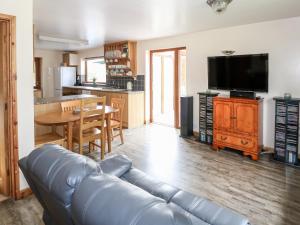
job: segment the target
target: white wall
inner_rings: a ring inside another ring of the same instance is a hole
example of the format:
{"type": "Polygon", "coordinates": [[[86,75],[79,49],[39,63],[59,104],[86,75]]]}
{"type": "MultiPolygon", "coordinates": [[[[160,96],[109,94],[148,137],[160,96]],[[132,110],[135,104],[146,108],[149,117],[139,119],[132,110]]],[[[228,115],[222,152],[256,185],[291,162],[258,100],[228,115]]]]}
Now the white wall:
{"type": "MultiPolygon", "coordinates": [[[[34,127],[33,86],[33,10],[33,0],[0,0],[0,13],[10,15],[16,16],[16,47],[17,69],[17,85],[18,129],[19,151],[19,157],[21,158],[29,154],[32,150],[34,146],[34,127]]],[[[24,189],[27,185],[23,175],[20,175],[20,190],[24,189]]]]}
{"type": "MultiPolygon", "coordinates": [[[[207,57],[221,55],[221,50],[235,50],[237,54],[269,53],[269,94],[259,94],[265,98],[264,103],[264,115],[263,119],[264,129],[264,146],[273,147],[274,139],[274,107],[273,96],[281,96],[286,92],[290,92],[294,96],[300,97],[300,28],[300,17],[247,25],[195,33],[179,36],[138,42],[138,74],[146,74],[149,80],[149,70],[146,64],[146,54],[148,50],[187,46],[187,89],[188,95],[194,95],[194,130],[198,131],[198,113],[199,109],[197,92],[207,90],[208,77],[207,66],[207,57]]],[[[147,107],[149,111],[149,94],[147,100],[147,107]]]]}
{"type": "Polygon", "coordinates": [[[42,83],[43,97],[54,97],[54,86],[53,88],[54,80],[54,74],[55,68],[59,67],[63,61],[62,57],[63,51],[45,50],[39,49],[35,49],[34,52],[34,57],[41,57],[42,59],[42,83]]]}

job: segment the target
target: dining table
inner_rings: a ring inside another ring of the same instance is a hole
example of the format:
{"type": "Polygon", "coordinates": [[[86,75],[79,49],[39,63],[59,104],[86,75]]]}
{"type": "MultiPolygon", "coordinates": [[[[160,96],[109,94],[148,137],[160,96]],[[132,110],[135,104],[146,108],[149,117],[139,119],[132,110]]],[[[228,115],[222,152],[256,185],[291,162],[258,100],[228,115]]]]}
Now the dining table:
{"type": "MultiPolygon", "coordinates": [[[[72,111],[65,112],[61,111],[57,111],[59,112],[54,112],[48,113],[41,115],[36,116],[35,119],[35,123],[39,125],[48,126],[67,126],[67,147],[70,151],[72,149],[73,129],[74,124],[78,121],[80,120],[80,112],[76,113],[72,111]]],[[[104,106],[105,108],[105,117],[107,129],[106,130],[107,134],[108,152],[111,152],[111,143],[112,139],[111,132],[111,115],[114,113],[118,112],[118,109],[114,108],[110,106],[104,106]]],[[[97,106],[97,109],[102,109],[103,106],[97,106]]]]}

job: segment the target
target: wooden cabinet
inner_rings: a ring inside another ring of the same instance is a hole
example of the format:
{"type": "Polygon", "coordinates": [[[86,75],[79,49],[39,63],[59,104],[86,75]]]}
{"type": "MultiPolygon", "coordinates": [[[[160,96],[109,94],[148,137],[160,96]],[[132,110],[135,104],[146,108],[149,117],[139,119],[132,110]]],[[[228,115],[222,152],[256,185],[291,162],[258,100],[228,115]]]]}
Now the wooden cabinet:
{"type": "Polygon", "coordinates": [[[119,93],[100,91],[94,91],[93,90],[92,95],[96,95],[100,97],[106,96],[106,99],[107,105],[111,105],[111,99],[114,98],[120,98],[125,99],[125,103],[123,115],[123,126],[126,128],[134,128],[139,127],[144,125],[144,93],[142,92],[123,93],[119,93]]]}
{"type": "Polygon", "coordinates": [[[136,76],[137,74],[137,43],[133,41],[122,41],[124,42],[119,42],[115,43],[105,44],[104,49],[104,53],[107,73],[111,76],[136,76]]]}
{"type": "Polygon", "coordinates": [[[75,53],[64,53],[63,56],[63,62],[65,66],[78,66],[79,61],[78,63],[79,58],[78,60],[78,55],[75,53]]]}
{"type": "Polygon", "coordinates": [[[64,96],[71,95],[77,95],[82,94],[82,90],[81,89],[73,88],[65,88],[64,86],[63,90],[63,94],[64,96]]]}
{"type": "Polygon", "coordinates": [[[250,155],[254,161],[259,158],[259,154],[262,148],[262,114],[263,100],[240,99],[236,98],[216,97],[214,100],[214,140],[213,145],[215,149],[227,147],[238,150],[243,151],[243,155],[250,155]]]}

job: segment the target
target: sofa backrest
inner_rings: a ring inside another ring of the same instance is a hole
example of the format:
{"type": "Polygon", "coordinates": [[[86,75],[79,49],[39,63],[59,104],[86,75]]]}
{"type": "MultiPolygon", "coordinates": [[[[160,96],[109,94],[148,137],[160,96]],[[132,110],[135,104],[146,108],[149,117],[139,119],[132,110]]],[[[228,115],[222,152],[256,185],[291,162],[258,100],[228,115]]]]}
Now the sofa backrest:
{"type": "Polygon", "coordinates": [[[97,225],[101,224],[118,225],[130,225],[128,224],[137,225],[209,225],[201,220],[186,212],[174,209],[164,200],[154,196],[138,187],[131,184],[116,177],[105,174],[98,176],[90,176],[83,180],[75,191],[72,202],[72,212],[73,220],[76,225],[97,225]]]}
{"type": "Polygon", "coordinates": [[[25,168],[21,168],[33,191],[37,196],[39,200],[55,224],[60,225],[66,225],[73,224],[71,217],[70,211],[72,196],[76,188],[82,181],[86,177],[90,175],[100,175],[102,172],[100,167],[96,162],[89,158],[76,154],[56,145],[46,145],[33,151],[26,159],[26,164],[25,168]]]}

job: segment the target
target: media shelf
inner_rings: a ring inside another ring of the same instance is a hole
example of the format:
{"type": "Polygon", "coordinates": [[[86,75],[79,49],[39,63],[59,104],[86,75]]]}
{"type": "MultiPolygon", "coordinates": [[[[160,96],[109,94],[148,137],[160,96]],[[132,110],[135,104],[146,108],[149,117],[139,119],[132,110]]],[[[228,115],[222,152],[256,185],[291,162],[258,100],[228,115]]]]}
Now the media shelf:
{"type": "Polygon", "coordinates": [[[199,98],[199,141],[203,143],[210,144],[214,143],[213,142],[213,98],[219,95],[219,93],[201,92],[199,94],[198,92],[199,98]]]}
{"type": "Polygon", "coordinates": [[[299,165],[298,151],[299,141],[299,107],[300,99],[296,98],[286,99],[282,97],[276,97],[272,99],[276,100],[275,101],[275,130],[274,159],[291,165],[299,165]]]}

